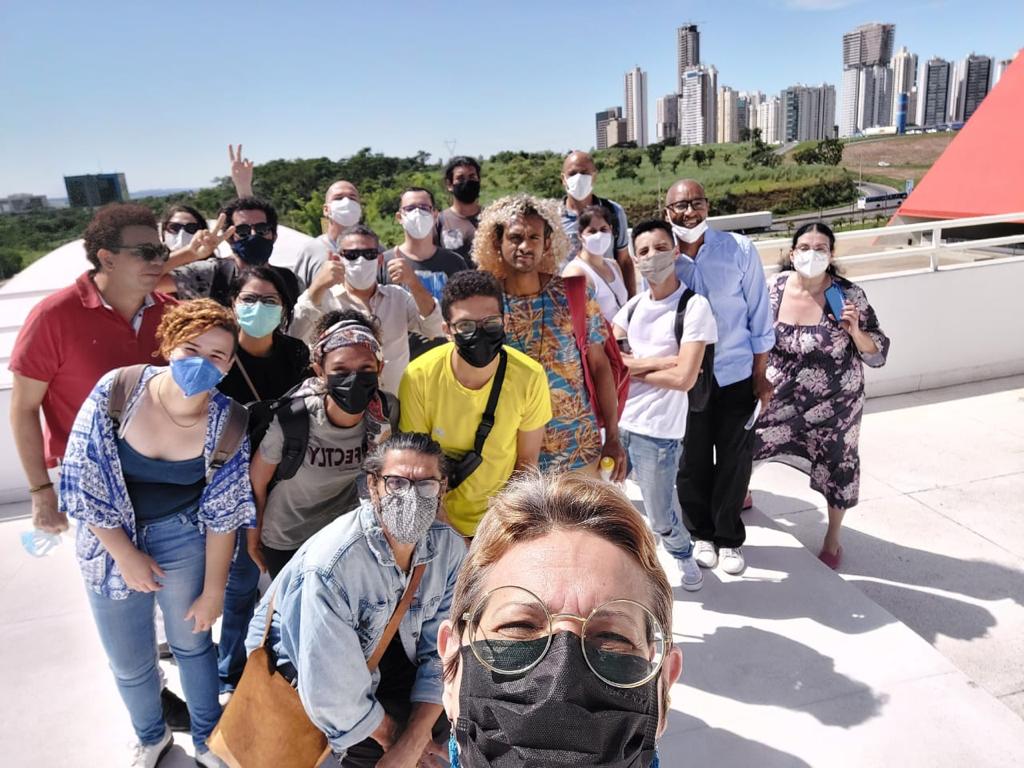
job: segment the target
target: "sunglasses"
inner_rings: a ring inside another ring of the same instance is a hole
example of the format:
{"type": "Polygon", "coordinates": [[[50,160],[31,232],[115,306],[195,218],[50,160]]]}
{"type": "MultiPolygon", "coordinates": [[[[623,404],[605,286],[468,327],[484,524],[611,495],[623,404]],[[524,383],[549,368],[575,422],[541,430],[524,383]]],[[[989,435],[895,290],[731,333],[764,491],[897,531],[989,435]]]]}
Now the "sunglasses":
{"type": "Polygon", "coordinates": [[[479,320],[467,319],[459,320],[450,325],[455,334],[464,337],[472,337],[479,329],[489,333],[497,333],[504,330],[504,324],[503,317],[499,315],[495,315],[479,320]]]}
{"type": "Polygon", "coordinates": [[[275,230],[270,223],[259,223],[254,225],[244,224],[235,225],[235,239],[246,239],[255,234],[255,235],[268,238],[273,236],[275,230]]]}
{"type": "Polygon", "coordinates": [[[163,226],[166,233],[173,234],[178,234],[183,229],[188,234],[193,235],[200,229],[200,225],[194,222],[190,223],[169,222],[163,226]]]}
{"type": "Polygon", "coordinates": [[[170,255],[170,249],[164,244],[145,243],[137,246],[118,245],[112,246],[110,250],[121,252],[129,252],[135,257],[147,262],[158,261],[166,261],[170,255]]]}
{"type": "Polygon", "coordinates": [[[353,262],[362,259],[369,260],[376,259],[379,254],[378,249],[348,249],[340,251],[340,255],[347,260],[353,262]]]}

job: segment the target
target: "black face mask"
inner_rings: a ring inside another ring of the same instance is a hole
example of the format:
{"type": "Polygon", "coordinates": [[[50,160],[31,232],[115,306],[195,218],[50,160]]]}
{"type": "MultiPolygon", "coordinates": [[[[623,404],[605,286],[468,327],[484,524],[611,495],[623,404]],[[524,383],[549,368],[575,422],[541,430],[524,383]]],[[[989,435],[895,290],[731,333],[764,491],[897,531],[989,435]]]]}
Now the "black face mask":
{"type": "Polygon", "coordinates": [[[231,242],[231,250],[245,263],[251,265],[262,265],[267,263],[272,253],[274,245],[273,241],[259,235],[254,234],[247,238],[231,242]]]}
{"type": "Polygon", "coordinates": [[[503,329],[495,332],[488,332],[479,327],[470,337],[465,337],[459,334],[453,334],[454,342],[459,355],[471,365],[480,368],[487,366],[495,359],[505,341],[505,333],[503,329]]]}
{"type": "Polygon", "coordinates": [[[467,204],[475,202],[479,198],[480,190],[480,181],[476,180],[465,180],[453,183],[452,195],[459,201],[467,204]]]}
{"type": "Polygon", "coordinates": [[[361,371],[350,373],[338,373],[328,375],[326,381],[328,394],[335,403],[346,413],[354,414],[363,413],[378,391],[378,376],[376,372],[361,371]]]}
{"type": "Polygon", "coordinates": [[[578,635],[561,631],[553,636],[550,649],[538,665],[523,675],[512,676],[496,674],[480,664],[469,647],[464,647],[461,654],[462,676],[459,697],[460,714],[454,726],[461,768],[549,768],[561,766],[591,766],[597,768],[646,768],[654,762],[658,718],[658,677],[634,689],[621,689],[610,686],[594,675],[584,659],[578,635]]]}

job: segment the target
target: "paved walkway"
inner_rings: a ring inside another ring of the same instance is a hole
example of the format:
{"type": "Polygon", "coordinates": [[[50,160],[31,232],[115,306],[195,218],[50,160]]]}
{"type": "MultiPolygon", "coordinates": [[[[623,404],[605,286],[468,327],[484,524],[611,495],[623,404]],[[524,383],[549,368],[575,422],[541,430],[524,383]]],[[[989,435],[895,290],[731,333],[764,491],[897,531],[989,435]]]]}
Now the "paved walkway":
{"type": "MultiPolygon", "coordinates": [[[[684,651],[683,683],[672,691],[672,710],[662,747],[663,765],[774,766],[1006,766],[1024,763],[1024,377],[870,401],[862,435],[862,504],[848,516],[842,579],[815,559],[824,524],[822,500],[807,489],[805,476],[774,464],[760,469],[752,482],[756,508],[748,516],[747,572],[740,578],[710,572],[701,593],[677,592],[675,634],[684,651]]],[[[133,736],[98,643],[70,546],[64,545],[50,557],[36,561],[22,553],[16,535],[27,528],[25,503],[0,510],[0,644],[7,650],[0,661],[5,696],[0,704],[0,742],[5,764],[15,766],[125,766],[133,736]]],[[[162,768],[192,765],[188,738],[180,738],[162,768]]],[[[174,668],[167,667],[172,687],[178,686],[174,668]]],[[[674,565],[665,562],[671,577],[678,578],[674,565]]]]}

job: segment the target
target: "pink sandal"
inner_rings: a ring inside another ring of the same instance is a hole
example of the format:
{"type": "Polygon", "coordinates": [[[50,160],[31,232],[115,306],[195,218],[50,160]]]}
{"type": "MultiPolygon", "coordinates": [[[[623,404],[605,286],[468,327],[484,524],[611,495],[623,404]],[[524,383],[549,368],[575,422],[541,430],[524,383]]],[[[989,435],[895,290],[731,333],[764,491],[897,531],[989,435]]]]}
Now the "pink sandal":
{"type": "Polygon", "coordinates": [[[818,559],[833,570],[838,570],[842,560],[843,550],[841,545],[834,554],[830,553],[823,548],[819,553],[818,559]]]}

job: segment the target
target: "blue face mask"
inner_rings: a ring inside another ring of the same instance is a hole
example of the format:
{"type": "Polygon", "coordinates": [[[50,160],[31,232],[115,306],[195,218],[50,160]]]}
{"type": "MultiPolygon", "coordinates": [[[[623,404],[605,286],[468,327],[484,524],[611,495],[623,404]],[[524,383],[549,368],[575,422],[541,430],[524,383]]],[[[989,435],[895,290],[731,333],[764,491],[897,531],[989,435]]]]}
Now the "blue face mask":
{"type": "Polygon", "coordinates": [[[194,356],[175,359],[170,362],[170,369],[173,380],[184,393],[187,398],[212,390],[224,378],[225,374],[205,358],[200,356],[194,356]]]}
{"type": "Polygon", "coordinates": [[[240,327],[249,336],[256,338],[264,338],[280,326],[284,309],[279,305],[269,305],[257,302],[253,304],[236,304],[235,311],[240,327]]]}
{"type": "Polygon", "coordinates": [[[267,263],[272,253],[274,246],[273,241],[260,235],[253,234],[249,237],[232,242],[230,246],[233,252],[245,263],[251,265],[262,265],[267,263]]]}

